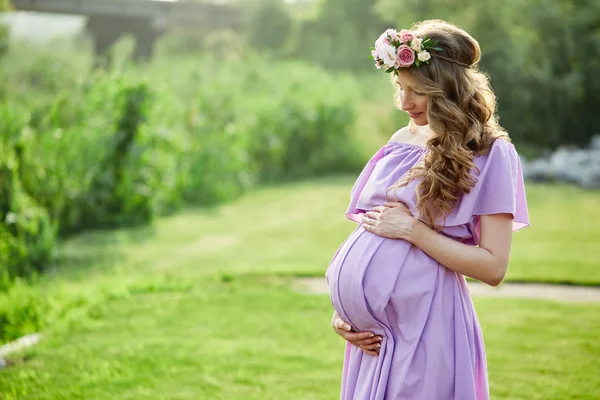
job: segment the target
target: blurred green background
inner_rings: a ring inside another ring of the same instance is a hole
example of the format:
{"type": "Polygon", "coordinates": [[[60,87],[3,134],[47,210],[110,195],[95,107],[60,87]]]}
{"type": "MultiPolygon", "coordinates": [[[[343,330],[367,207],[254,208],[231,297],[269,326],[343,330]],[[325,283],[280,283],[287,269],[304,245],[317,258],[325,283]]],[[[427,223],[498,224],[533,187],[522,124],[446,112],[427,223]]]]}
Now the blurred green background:
{"type": "MultiPolygon", "coordinates": [[[[240,0],[210,6],[201,23],[160,22],[104,16],[99,18],[18,12],[24,2],[0,0],[0,89],[0,344],[40,331],[46,337],[37,347],[6,356],[7,368],[0,371],[0,399],[337,399],[344,346],[330,328],[331,307],[327,296],[311,296],[290,290],[295,276],[322,277],[332,255],[354,225],[343,218],[352,183],[368,158],[408,121],[395,107],[389,78],[373,67],[368,48],[387,27],[405,28],[424,18],[443,18],[468,30],[482,46],[481,69],[489,74],[499,102],[498,113],[524,161],[550,156],[566,146],[589,147],[600,127],[600,3],[593,0],[488,0],[475,2],[440,0],[316,0],[312,1],[240,0]]],[[[600,340],[600,305],[536,300],[475,299],[488,347],[492,399],[597,399],[600,395],[600,340]]],[[[568,183],[527,181],[532,227],[515,235],[508,281],[600,286],[600,190],[568,183]]],[[[596,148],[577,167],[598,181],[600,149],[596,148]]],[[[148,2],[131,2],[141,16],[148,2]]],[[[101,1],[80,0],[92,9],[101,1]]]]}

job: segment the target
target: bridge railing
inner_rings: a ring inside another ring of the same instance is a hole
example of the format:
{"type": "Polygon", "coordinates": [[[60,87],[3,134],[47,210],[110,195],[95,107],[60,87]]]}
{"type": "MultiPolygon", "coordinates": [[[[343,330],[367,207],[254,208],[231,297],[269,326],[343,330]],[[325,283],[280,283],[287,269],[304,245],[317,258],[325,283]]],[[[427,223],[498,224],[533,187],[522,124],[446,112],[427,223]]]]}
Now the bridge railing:
{"type": "Polygon", "coordinates": [[[222,26],[239,26],[240,20],[239,15],[233,7],[226,4],[217,4],[187,1],[179,1],[175,2],[155,0],[12,0],[13,7],[18,10],[50,13],[71,14],[94,16],[107,16],[141,18],[164,21],[168,24],[172,24],[176,26],[198,24],[208,24],[222,26]]]}

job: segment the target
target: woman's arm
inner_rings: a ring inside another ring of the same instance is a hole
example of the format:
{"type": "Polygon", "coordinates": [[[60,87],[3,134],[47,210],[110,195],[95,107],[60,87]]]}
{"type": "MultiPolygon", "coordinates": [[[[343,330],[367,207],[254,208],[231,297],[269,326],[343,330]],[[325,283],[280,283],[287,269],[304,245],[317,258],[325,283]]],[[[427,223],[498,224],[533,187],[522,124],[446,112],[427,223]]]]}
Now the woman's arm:
{"type": "Polygon", "coordinates": [[[498,286],[502,281],[506,273],[508,266],[512,236],[512,216],[508,214],[481,215],[481,239],[479,247],[469,246],[454,240],[436,232],[420,221],[406,234],[406,240],[412,243],[444,266],[456,272],[484,282],[492,286],[498,286]]]}
{"type": "Polygon", "coordinates": [[[406,240],[418,247],[445,267],[459,273],[481,281],[496,287],[503,279],[506,273],[509,261],[512,236],[512,215],[505,214],[481,215],[480,220],[481,237],[479,247],[472,246],[461,243],[436,232],[421,222],[415,220],[403,204],[399,203],[386,203],[386,207],[376,207],[365,215],[363,227],[367,230],[381,236],[406,240]]]}

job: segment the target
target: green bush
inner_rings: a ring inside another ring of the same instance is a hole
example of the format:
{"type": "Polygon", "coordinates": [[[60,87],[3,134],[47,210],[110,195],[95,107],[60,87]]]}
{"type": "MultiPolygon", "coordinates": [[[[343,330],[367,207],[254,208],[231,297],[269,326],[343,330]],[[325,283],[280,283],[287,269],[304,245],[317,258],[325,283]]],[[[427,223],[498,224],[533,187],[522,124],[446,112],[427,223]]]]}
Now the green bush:
{"type": "MultiPolygon", "coordinates": [[[[349,77],[334,77],[317,68],[298,63],[272,63],[268,60],[250,58],[243,69],[237,68],[236,62],[222,64],[211,59],[179,61],[178,75],[169,77],[161,83],[173,89],[169,92],[162,90],[158,101],[173,110],[165,118],[176,118],[185,124],[173,120],[170,125],[175,126],[180,135],[170,135],[170,142],[184,153],[178,162],[179,176],[178,185],[187,203],[207,204],[231,199],[259,182],[298,178],[326,172],[340,172],[358,168],[349,132],[354,122],[355,97],[356,87],[349,77]],[[179,98],[169,98],[176,93],[179,98]]],[[[164,131],[165,113],[160,111],[160,121],[151,113],[149,125],[164,131]]],[[[165,67],[157,63],[148,72],[152,77],[165,67]]]]}
{"type": "Polygon", "coordinates": [[[47,315],[49,305],[42,295],[37,291],[32,290],[31,287],[18,280],[6,291],[2,292],[0,299],[0,343],[7,342],[24,335],[39,332],[44,326],[44,316],[47,315]]]}
{"type": "Polygon", "coordinates": [[[113,135],[105,156],[101,161],[92,180],[86,196],[81,196],[82,203],[75,205],[82,211],[79,228],[94,227],[112,227],[149,222],[152,218],[153,214],[151,199],[152,191],[147,185],[144,175],[139,172],[143,165],[139,160],[141,152],[137,148],[137,144],[140,127],[145,121],[149,92],[148,87],[143,84],[122,87],[115,99],[117,106],[118,113],[113,135]]]}
{"type": "Polygon", "coordinates": [[[13,130],[11,136],[22,144],[22,177],[25,190],[42,205],[59,224],[61,232],[74,232],[82,229],[109,226],[118,226],[134,221],[147,221],[151,214],[148,196],[137,184],[142,178],[135,173],[139,171],[134,160],[133,139],[144,120],[144,105],[147,88],[139,83],[110,75],[94,75],[87,81],[60,92],[46,104],[37,104],[30,113],[13,108],[0,114],[12,114],[12,119],[23,125],[21,130],[13,130]]]}
{"type": "Polygon", "coordinates": [[[0,152],[3,156],[0,161],[0,290],[5,289],[15,277],[28,276],[42,270],[52,259],[55,236],[55,229],[45,209],[37,205],[31,197],[23,189],[20,183],[19,154],[0,141],[0,152]]]}
{"type": "Polygon", "coordinates": [[[0,102],[0,121],[4,127],[4,145],[0,153],[13,201],[3,215],[12,215],[27,209],[28,219],[19,219],[19,232],[5,220],[0,225],[0,235],[6,238],[0,256],[7,281],[43,269],[49,262],[56,229],[62,236],[84,230],[150,223],[155,215],[164,215],[187,204],[206,205],[230,201],[256,184],[359,169],[360,162],[349,134],[354,122],[356,88],[351,78],[332,75],[304,64],[275,62],[254,55],[181,57],[177,59],[177,74],[172,73],[174,59],[164,57],[144,65],[133,65],[126,62],[107,70],[93,69],[90,55],[79,47],[66,47],[59,55],[48,50],[26,51],[21,47],[16,50],[16,63],[7,62],[13,55],[0,61],[0,73],[12,79],[0,83],[0,95],[12,101],[0,102]]]}

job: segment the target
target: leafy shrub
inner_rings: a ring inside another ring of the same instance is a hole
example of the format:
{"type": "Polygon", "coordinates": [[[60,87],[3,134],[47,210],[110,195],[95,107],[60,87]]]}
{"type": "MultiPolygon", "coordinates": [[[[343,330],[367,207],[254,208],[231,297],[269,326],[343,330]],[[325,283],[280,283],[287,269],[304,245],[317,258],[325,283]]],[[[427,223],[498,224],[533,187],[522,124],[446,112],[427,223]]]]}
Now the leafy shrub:
{"type": "Polygon", "coordinates": [[[241,59],[204,56],[178,58],[178,74],[171,73],[174,59],[162,58],[145,65],[122,64],[112,69],[92,69],[89,54],[75,46],[70,54],[67,47],[58,55],[45,51],[16,52],[23,57],[13,64],[0,59],[0,72],[12,79],[0,83],[0,94],[19,93],[9,102],[0,102],[0,121],[5,128],[4,145],[0,151],[2,178],[10,204],[4,206],[4,216],[19,216],[15,227],[5,218],[0,225],[0,235],[6,238],[0,253],[7,282],[18,276],[25,277],[49,264],[56,231],[62,236],[90,229],[150,223],[155,215],[164,215],[187,204],[202,205],[216,204],[233,199],[256,184],[352,170],[360,167],[349,132],[354,122],[356,86],[351,78],[331,75],[315,67],[293,62],[276,62],[247,53],[241,59]]]}
{"type": "Polygon", "coordinates": [[[37,205],[34,201],[22,188],[19,177],[19,165],[17,153],[4,144],[0,142],[0,151],[3,156],[0,160],[0,290],[6,288],[15,277],[31,275],[42,270],[52,258],[55,239],[55,229],[45,209],[37,205]]]}

